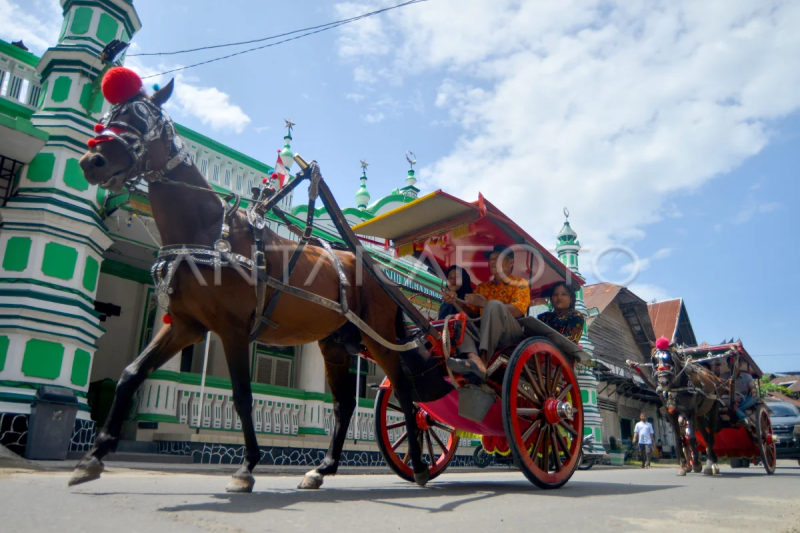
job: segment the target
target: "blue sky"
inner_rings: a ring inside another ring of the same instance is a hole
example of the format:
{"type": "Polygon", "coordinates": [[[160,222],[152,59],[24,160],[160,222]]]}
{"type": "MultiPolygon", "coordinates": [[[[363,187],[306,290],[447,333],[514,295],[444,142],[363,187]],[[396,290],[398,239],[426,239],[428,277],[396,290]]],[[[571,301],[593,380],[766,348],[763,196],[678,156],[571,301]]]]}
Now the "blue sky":
{"type": "MultiPolygon", "coordinates": [[[[170,112],[176,120],[271,165],[281,144],[283,118],[296,122],[294,150],[320,162],[325,176],[343,205],[353,205],[362,157],[370,161],[368,187],[374,200],[403,185],[406,149],[417,153],[423,192],[442,188],[471,201],[481,192],[546,245],[553,244],[567,205],[583,246],[582,271],[594,283],[592,263],[603,249],[622,245],[636,252],[642,268],[630,287],[646,300],[684,297],[698,339],[713,342],[739,336],[765,371],[800,370],[800,348],[793,346],[793,304],[800,282],[796,244],[800,124],[800,4],[765,1],[579,1],[433,0],[325,33],[180,73],[170,112]]],[[[399,2],[226,1],[184,0],[134,2],[143,23],[131,53],[165,51],[256,38],[351,16],[399,2]]],[[[40,55],[57,38],[61,15],[57,0],[0,0],[0,38],[22,39],[40,55]]],[[[147,74],[221,55],[227,49],[165,58],[129,58],[128,65],[147,74]]],[[[608,281],[623,280],[630,272],[619,256],[607,254],[598,269],[608,281]]]]}

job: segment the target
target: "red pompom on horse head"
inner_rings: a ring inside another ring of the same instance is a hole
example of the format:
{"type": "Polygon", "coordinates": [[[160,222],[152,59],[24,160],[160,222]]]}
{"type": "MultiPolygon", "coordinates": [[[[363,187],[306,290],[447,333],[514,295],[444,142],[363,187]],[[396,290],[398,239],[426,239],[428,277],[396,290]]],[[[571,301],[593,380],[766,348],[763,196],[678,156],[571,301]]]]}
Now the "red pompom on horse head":
{"type": "Polygon", "coordinates": [[[102,81],[101,87],[103,95],[107,101],[113,105],[122,103],[132,98],[140,92],[143,86],[141,78],[133,71],[124,67],[113,67],[105,75],[102,81]]]}
{"type": "Polygon", "coordinates": [[[670,341],[666,338],[665,337],[661,337],[657,339],[656,344],[656,348],[659,350],[665,351],[669,349],[670,345],[670,341]]]}

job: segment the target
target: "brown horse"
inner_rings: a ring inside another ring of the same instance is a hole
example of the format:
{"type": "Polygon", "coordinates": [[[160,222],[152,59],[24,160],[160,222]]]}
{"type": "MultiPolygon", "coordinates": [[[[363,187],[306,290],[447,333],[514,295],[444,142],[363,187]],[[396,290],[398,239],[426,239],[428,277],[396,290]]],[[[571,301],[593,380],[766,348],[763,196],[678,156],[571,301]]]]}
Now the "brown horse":
{"type": "MultiPolygon", "coordinates": [[[[138,358],[125,369],[119,381],[111,410],[94,446],[77,465],[69,485],[97,479],[103,470],[102,458],[116,448],[124,419],[134,394],[148,376],[184,348],[201,340],[209,329],[218,335],[222,341],[232,383],[234,404],[242,422],[246,451],[245,461],[227,486],[229,492],[251,492],[255,481],[251,473],[261,457],[253,425],[248,340],[258,301],[252,284],[232,268],[221,268],[221,283],[214,284],[214,268],[198,266],[199,276],[184,261],[174,273],[168,305],[173,322],[164,325],[138,358]]],[[[174,90],[172,82],[148,97],[142,91],[127,102],[114,107],[104,119],[105,130],[79,162],[89,183],[117,192],[141,176],[155,171],[168,179],[150,181],[148,192],[154,218],[164,245],[213,245],[219,237],[224,213],[223,204],[188,157],[169,117],[160,109],[174,90]]],[[[328,452],[319,466],[306,474],[299,488],[319,488],[325,475],[335,475],[355,404],[355,381],[349,372],[352,349],[347,351],[340,331],[348,331],[351,339],[354,329],[341,314],[285,293],[269,317],[278,327],[266,327],[257,339],[261,342],[288,347],[318,341],[324,360],[327,380],[334,399],[335,424],[328,452]]],[[[358,262],[352,253],[336,252],[348,281],[346,292],[349,309],[389,342],[396,342],[402,327],[402,316],[398,307],[372,276],[357,276],[358,262]]],[[[292,272],[288,283],[333,301],[339,301],[339,275],[322,247],[307,245],[292,272]]],[[[406,417],[408,434],[416,432],[411,390],[403,376],[398,354],[355,330],[356,346],[360,340],[392,382],[406,417]]],[[[262,232],[267,274],[281,280],[287,254],[275,249],[294,249],[298,244],[264,228],[262,232]]],[[[242,211],[232,214],[228,240],[233,252],[251,258],[254,232],[242,211]]],[[[429,476],[417,439],[408,439],[410,456],[417,483],[424,486],[429,476]]],[[[267,289],[266,302],[275,292],[267,289]]]]}
{"type": "Polygon", "coordinates": [[[672,347],[668,349],[654,349],[651,358],[654,374],[657,384],[656,390],[665,406],[675,437],[677,452],[680,462],[678,475],[685,476],[690,469],[685,458],[683,436],[678,420],[679,416],[684,418],[687,424],[693,472],[702,472],[707,475],[716,475],[720,473],[717,456],[714,450],[715,434],[720,430],[720,391],[725,390],[725,382],[701,365],[692,362],[690,357],[683,358],[672,347]],[[708,460],[705,469],[702,468],[696,437],[698,430],[706,443],[708,460]]]}

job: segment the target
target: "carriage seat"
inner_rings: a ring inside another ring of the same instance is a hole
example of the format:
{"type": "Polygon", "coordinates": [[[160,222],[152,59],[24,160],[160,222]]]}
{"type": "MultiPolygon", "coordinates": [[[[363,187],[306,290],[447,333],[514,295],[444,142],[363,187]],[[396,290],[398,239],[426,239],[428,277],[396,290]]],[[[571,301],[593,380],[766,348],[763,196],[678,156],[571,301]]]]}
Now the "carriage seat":
{"type": "Polygon", "coordinates": [[[534,316],[527,316],[517,320],[523,330],[526,337],[544,337],[552,343],[571,360],[576,361],[588,362],[591,358],[583,349],[544,323],[534,316]]]}

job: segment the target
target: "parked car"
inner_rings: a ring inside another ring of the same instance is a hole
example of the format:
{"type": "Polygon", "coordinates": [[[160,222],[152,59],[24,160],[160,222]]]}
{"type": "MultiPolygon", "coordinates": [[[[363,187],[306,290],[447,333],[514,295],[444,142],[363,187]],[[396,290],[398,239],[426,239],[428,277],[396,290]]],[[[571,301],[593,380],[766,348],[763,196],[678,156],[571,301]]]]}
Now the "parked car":
{"type": "Polygon", "coordinates": [[[792,403],[786,402],[767,402],[770,411],[770,419],[773,430],[773,434],[779,439],[776,445],[777,457],[780,459],[797,459],[800,465],[800,409],[792,403]]]}

